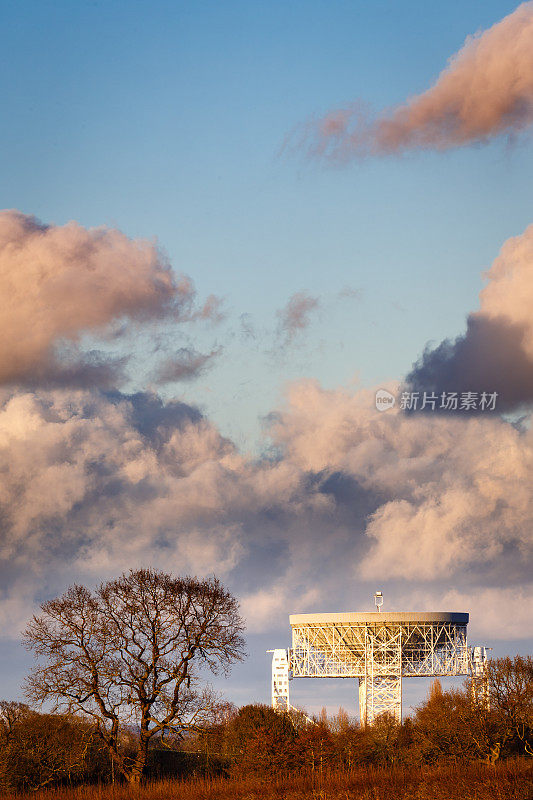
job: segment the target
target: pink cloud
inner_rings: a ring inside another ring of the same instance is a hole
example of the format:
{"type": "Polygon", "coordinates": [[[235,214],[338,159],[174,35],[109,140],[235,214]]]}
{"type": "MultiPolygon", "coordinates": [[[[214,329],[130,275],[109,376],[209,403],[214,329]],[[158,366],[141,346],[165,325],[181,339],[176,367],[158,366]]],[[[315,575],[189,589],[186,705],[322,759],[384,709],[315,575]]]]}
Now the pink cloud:
{"type": "Polygon", "coordinates": [[[453,56],[432,87],[402,104],[373,116],[364,111],[361,104],[354,103],[347,108],[333,111],[321,119],[304,127],[302,145],[311,155],[341,161],[367,156],[381,156],[416,149],[444,150],[468,144],[484,142],[499,134],[517,134],[533,123],[533,2],[525,2],[505,18],[484,32],[468,37],[462,48],[453,56]]]}
{"type": "Polygon", "coordinates": [[[285,306],[277,312],[278,320],[278,336],[283,346],[291,344],[299,333],[302,333],[310,324],[313,312],[317,310],[319,306],[319,299],[302,292],[299,292],[292,295],[285,306]]]}
{"type": "Polygon", "coordinates": [[[104,335],[111,332],[111,324],[121,320],[135,323],[158,319],[182,320],[211,317],[220,313],[215,298],[209,298],[204,308],[196,309],[194,288],[188,276],[176,276],[155,243],[145,240],[132,240],[118,230],[107,228],[85,229],[74,221],[62,226],[40,224],[35,218],[16,211],[2,211],[0,215],[0,303],[2,310],[0,321],[0,383],[22,380],[42,380],[72,376],[77,372],[89,371],[94,382],[98,367],[105,372],[111,366],[100,356],[91,358],[77,352],[80,336],[86,333],[104,335]]]}

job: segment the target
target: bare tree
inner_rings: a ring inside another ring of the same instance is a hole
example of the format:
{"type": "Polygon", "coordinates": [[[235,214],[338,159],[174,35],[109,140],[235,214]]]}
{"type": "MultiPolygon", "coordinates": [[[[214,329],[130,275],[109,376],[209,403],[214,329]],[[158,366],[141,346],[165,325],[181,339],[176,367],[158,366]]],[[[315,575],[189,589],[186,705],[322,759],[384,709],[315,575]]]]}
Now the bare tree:
{"type": "Polygon", "coordinates": [[[502,743],[514,737],[528,755],[533,755],[533,658],[529,656],[522,657],[518,655],[513,659],[507,657],[489,660],[487,667],[487,678],[491,708],[500,716],[504,730],[502,743]]]}
{"type": "Polygon", "coordinates": [[[95,721],[97,731],[123,776],[131,783],[140,783],[145,769],[150,741],[167,733],[197,728],[205,722],[213,705],[213,699],[208,690],[200,688],[200,673],[205,669],[227,673],[232,663],[244,657],[243,625],[237,602],[215,578],[203,581],[188,577],[180,578],[149,569],[140,569],[103,584],[94,593],[79,585],[72,586],[60,598],[42,604],[40,616],[34,616],[24,635],[27,647],[46,661],[33,669],[26,683],[26,695],[37,702],[52,701],[55,710],[80,711],[95,721]],[[128,755],[120,746],[120,735],[124,727],[134,724],[138,732],[134,754],[128,755]]]}
{"type": "Polygon", "coordinates": [[[7,741],[12,737],[14,729],[17,723],[27,715],[30,711],[29,707],[25,704],[20,702],[2,700],[0,703],[0,732],[3,743],[7,741]]]}

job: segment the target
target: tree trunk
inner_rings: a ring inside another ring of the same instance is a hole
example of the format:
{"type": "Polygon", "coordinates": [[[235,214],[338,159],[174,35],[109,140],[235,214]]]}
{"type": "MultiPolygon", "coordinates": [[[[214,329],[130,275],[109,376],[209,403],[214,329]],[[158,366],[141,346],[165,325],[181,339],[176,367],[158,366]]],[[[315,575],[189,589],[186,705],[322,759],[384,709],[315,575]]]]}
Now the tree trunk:
{"type": "Polygon", "coordinates": [[[132,785],[140,785],[143,779],[147,760],[148,746],[148,740],[141,737],[136,756],[128,776],[128,782],[132,785]]]}

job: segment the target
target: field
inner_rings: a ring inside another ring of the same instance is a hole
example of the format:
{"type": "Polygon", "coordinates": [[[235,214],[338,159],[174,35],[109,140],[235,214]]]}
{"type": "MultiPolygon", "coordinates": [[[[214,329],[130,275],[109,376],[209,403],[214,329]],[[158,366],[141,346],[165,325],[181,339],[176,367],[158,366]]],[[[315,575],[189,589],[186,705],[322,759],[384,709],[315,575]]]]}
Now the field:
{"type": "Polygon", "coordinates": [[[1,797],[23,800],[103,800],[234,800],[533,800],[533,760],[514,759],[492,766],[477,764],[466,764],[416,769],[396,768],[361,768],[349,772],[337,771],[322,775],[316,773],[276,779],[202,779],[183,781],[169,780],[152,783],[133,789],[126,786],[88,786],[45,789],[23,794],[5,794],[1,797]]]}

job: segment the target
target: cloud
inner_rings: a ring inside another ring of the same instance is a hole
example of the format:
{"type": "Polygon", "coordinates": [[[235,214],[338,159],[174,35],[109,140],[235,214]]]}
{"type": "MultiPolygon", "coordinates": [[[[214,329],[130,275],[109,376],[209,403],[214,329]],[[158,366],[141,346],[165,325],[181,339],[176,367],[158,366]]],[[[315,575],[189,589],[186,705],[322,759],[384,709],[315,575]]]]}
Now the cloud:
{"type": "Polygon", "coordinates": [[[453,56],[432,87],[403,104],[372,117],[359,102],[332,112],[320,120],[304,127],[301,145],[313,156],[343,161],[366,156],[380,156],[418,149],[445,150],[474,143],[484,143],[501,134],[514,135],[526,129],[533,121],[533,2],[525,2],[512,13],[486,31],[468,37],[462,48],[453,56]]]}
{"type": "Polygon", "coordinates": [[[520,431],[497,417],[454,418],[424,415],[408,416],[394,410],[381,413],[375,411],[372,392],[360,392],[353,396],[346,392],[322,390],[316,383],[308,382],[293,387],[289,408],[275,423],[274,437],[301,469],[318,474],[337,474],[351,479],[360,490],[377,499],[376,508],[365,515],[365,544],[350,552],[349,547],[332,559],[337,564],[351,558],[354,572],[362,580],[426,582],[474,586],[531,586],[533,559],[533,502],[529,491],[533,481],[533,431],[520,431]]]}
{"type": "Polygon", "coordinates": [[[252,315],[247,312],[241,314],[239,318],[240,326],[240,337],[242,341],[256,340],[257,334],[252,315]]]}
{"type": "Polygon", "coordinates": [[[524,334],[523,345],[525,354],[533,361],[533,317],[531,313],[533,306],[533,225],[529,225],[523,234],[511,238],[505,242],[499,254],[486,275],[489,281],[480,294],[481,302],[480,314],[494,320],[503,318],[514,324],[523,328],[524,334]]]}
{"type": "Polygon", "coordinates": [[[221,348],[216,348],[208,353],[202,353],[191,347],[184,347],[178,349],[175,354],[162,362],[157,369],[155,373],[155,380],[159,383],[168,383],[184,381],[192,381],[207,371],[212,365],[213,360],[221,354],[221,348]]]}
{"type": "Polygon", "coordinates": [[[362,289],[352,287],[347,285],[342,289],[338,292],[337,299],[340,300],[357,301],[361,300],[362,294],[362,289]]]}
{"type": "Polygon", "coordinates": [[[453,391],[498,392],[497,407],[499,411],[510,411],[533,403],[533,317],[531,313],[533,306],[533,224],[523,234],[507,240],[486,276],[490,280],[480,295],[480,310],[468,316],[466,333],[453,340],[446,340],[435,347],[428,347],[407,377],[409,389],[439,393],[453,391]]]}
{"type": "Polygon", "coordinates": [[[223,306],[224,304],[222,299],[216,295],[210,294],[207,298],[201,308],[191,314],[191,319],[199,319],[209,321],[217,324],[224,320],[226,316],[223,306]]]}
{"type": "Polygon", "coordinates": [[[495,417],[460,419],[376,412],[372,391],[327,391],[311,380],[292,385],[286,406],[273,415],[270,434],[277,457],[252,458],[243,455],[196,408],[149,393],[127,394],[97,390],[5,390],[0,400],[0,575],[5,594],[0,609],[6,621],[3,635],[16,634],[36,598],[53,595],[75,580],[93,583],[131,567],[148,564],[178,573],[218,574],[241,599],[251,632],[279,628],[291,612],[366,608],[377,583],[400,598],[429,585],[432,597],[445,599],[451,582],[473,617],[482,611],[474,595],[484,587],[510,611],[514,588],[532,594],[533,538],[533,435],[495,417]]]}
{"type": "MultiPolygon", "coordinates": [[[[470,626],[470,637],[476,636],[479,641],[489,642],[495,639],[520,639],[524,637],[524,632],[529,630],[530,622],[530,612],[533,602],[533,587],[531,585],[524,587],[518,586],[507,589],[479,588],[476,599],[480,611],[474,616],[470,626]]],[[[468,591],[459,592],[454,589],[444,594],[441,602],[448,606],[467,608],[471,601],[468,591]]]]}
{"type": "MultiPolygon", "coordinates": [[[[8,310],[12,324],[21,326],[35,312],[35,337],[20,350],[21,383],[0,388],[0,614],[3,635],[16,635],[36,603],[65,589],[74,580],[92,584],[132,567],[151,565],[177,573],[218,574],[242,600],[250,631],[278,629],[290,612],[364,609],[378,584],[405,603],[425,593],[437,602],[459,604],[485,620],[482,602],[511,614],[516,590],[525,598],[533,596],[533,432],[495,416],[407,415],[395,409],[377,412],[372,391],[325,390],[312,380],[292,384],[284,405],[272,412],[263,457],[246,456],[195,407],[148,392],[127,394],[109,387],[122,364],[76,348],[80,331],[160,318],[189,319],[200,314],[191,288],[180,289],[152,244],[132,242],[117,231],[86,231],[73,223],[53,230],[15,212],[2,216],[5,270],[0,287],[12,282],[16,303],[8,310]],[[65,273],[75,289],[59,303],[65,273]],[[77,279],[95,308],[85,310],[77,279]],[[24,274],[30,287],[28,299],[22,290],[24,274]]],[[[448,363],[460,374],[475,376],[474,354],[485,353],[480,381],[500,372],[510,383],[516,363],[522,367],[507,397],[527,395],[525,367],[533,355],[532,300],[533,227],[506,243],[488,274],[489,282],[481,294],[481,309],[472,315],[461,352],[451,343],[448,363]]],[[[306,328],[319,300],[297,293],[279,315],[279,336],[286,345],[306,328]]],[[[160,377],[193,376],[208,365],[205,354],[184,347],[170,365],[160,365],[160,377]]],[[[520,635],[532,634],[526,620],[520,635]]]]}
{"type": "Polygon", "coordinates": [[[282,347],[286,347],[293,343],[297,336],[303,332],[310,324],[313,312],[317,310],[319,306],[319,302],[318,298],[300,292],[292,295],[285,306],[277,312],[278,322],[277,337],[282,347]]]}
{"type": "Polygon", "coordinates": [[[61,226],[43,224],[34,218],[17,211],[2,211],[0,215],[0,303],[2,310],[0,321],[0,383],[25,382],[66,383],[68,379],[81,386],[97,380],[106,385],[119,375],[125,362],[94,353],[83,354],[79,349],[80,337],[88,333],[101,336],[114,335],[117,323],[125,321],[135,324],[164,319],[180,321],[217,316],[220,312],[215,298],[209,298],[203,308],[196,308],[193,284],[186,276],[176,277],[165,258],[153,242],[130,239],[118,230],[103,227],[86,229],[73,221],[61,226]]]}
{"type": "Polygon", "coordinates": [[[30,373],[19,380],[18,385],[28,387],[63,387],[90,388],[96,386],[107,389],[117,386],[126,381],[126,368],[130,358],[126,356],[117,356],[97,350],[83,351],[75,345],[62,345],[53,349],[53,357],[44,363],[36,364],[30,373]]]}
{"type": "MultiPolygon", "coordinates": [[[[283,580],[281,582],[256,591],[244,596],[240,601],[240,608],[247,625],[247,632],[252,633],[259,633],[268,629],[273,618],[282,618],[286,613],[286,609],[295,601],[283,580]]],[[[316,588],[310,587],[299,599],[300,607],[305,609],[312,608],[314,604],[319,603],[321,599],[320,591],[316,588]]]]}
{"type": "MultiPolygon", "coordinates": [[[[322,494],[308,491],[306,478],[288,463],[258,465],[245,459],[196,409],[180,402],[164,402],[156,395],[141,393],[132,395],[94,390],[41,390],[35,391],[5,391],[0,403],[0,468],[3,478],[0,488],[0,569],[6,588],[22,580],[38,594],[40,585],[51,591],[75,579],[95,581],[136,564],[150,564],[181,572],[229,574],[257,546],[274,552],[285,546],[285,532],[294,520],[322,513],[329,505],[322,494]]],[[[238,580],[244,589],[248,578],[245,571],[238,580]]]]}
{"type": "Polygon", "coordinates": [[[474,601],[476,612],[471,615],[468,633],[470,641],[488,644],[496,640],[519,640],[524,638],[524,632],[530,631],[530,611],[533,600],[533,584],[524,587],[500,588],[474,586],[470,589],[466,587],[460,589],[450,588],[433,590],[427,586],[422,590],[406,591],[402,598],[405,607],[428,611],[439,609],[462,610],[471,608],[474,601]]]}

